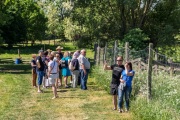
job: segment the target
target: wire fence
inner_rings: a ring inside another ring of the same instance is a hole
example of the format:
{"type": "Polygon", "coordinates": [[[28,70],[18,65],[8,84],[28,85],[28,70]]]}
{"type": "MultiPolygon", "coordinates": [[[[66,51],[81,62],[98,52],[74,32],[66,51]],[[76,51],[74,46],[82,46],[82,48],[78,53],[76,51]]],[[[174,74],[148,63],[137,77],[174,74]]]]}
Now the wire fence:
{"type": "Polygon", "coordinates": [[[125,47],[118,47],[117,42],[115,42],[114,47],[108,48],[106,43],[105,48],[101,48],[98,46],[95,52],[95,64],[100,66],[104,64],[105,60],[109,65],[115,64],[117,56],[123,56],[124,60],[124,64],[127,60],[128,61],[132,62],[133,66],[133,68],[136,72],[136,74],[138,74],[142,73],[142,71],[147,73],[146,79],[148,80],[144,81],[146,85],[147,86],[143,88],[146,93],[148,102],[152,97],[151,92],[152,81],[152,77],[153,75],[157,75],[162,71],[166,72],[172,76],[174,76],[174,74],[179,72],[180,74],[180,64],[178,63],[174,63],[172,59],[169,57],[165,55],[161,54],[157,51],[153,49],[153,45],[151,42],[148,47],[147,47],[142,50],[136,51],[132,49],[129,48],[129,43],[126,43],[125,47]]]}

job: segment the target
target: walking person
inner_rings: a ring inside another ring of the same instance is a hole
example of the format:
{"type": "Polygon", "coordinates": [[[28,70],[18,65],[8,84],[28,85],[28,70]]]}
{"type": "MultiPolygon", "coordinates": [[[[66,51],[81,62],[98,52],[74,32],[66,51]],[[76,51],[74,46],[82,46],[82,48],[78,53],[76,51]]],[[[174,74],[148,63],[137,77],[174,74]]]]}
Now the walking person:
{"type": "Polygon", "coordinates": [[[78,59],[80,66],[80,71],[81,85],[81,89],[83,90],[87,90],[87,86],[88,74],[90,70],[90,63],[86,57],[86,51],[87,50],[83,49],[81,50],[81,54],[78,58],[78,59]]]}
{"type": "Polygon", "coordinates": [[[119,98],[118,102],[119,112],[123,112],[123,98],[125,95],[125,110],[126,112],[129,111],[129,105],[130,97],[132,89],[132,82],[135,72],[132,68],[132,63],[130,62],[126,62],[125,66],[125,70],[122,73],[122,75],[120,79],[120,83],[118,91],[118,98],[119,98]]]}
{"type": "Polygon", "coordinates": [[[79,74],[79,63],[77,58],[78,58],[80,54],[77,52],[76,51],[73,55],[73,57],[71,61],[71,64],[73,68],[72,73],[72,87],[75,88],[77,87],[79,74]]]}
{"type": "Polygon", "coordinates": [[[36,70],[36,54],[32,54],[31,66],[32,68],[32,85],[33,87],[37,87],[36,84],[37,75],[36,70]]]}
{"type": "Polygon", "coordinates": [[[50,62],[48,64],[48,78],[49,82],[52,87],[52,90],[54,95],[52,99],[58,98],[57,97],[57,90],[55,84],[57,78],[57,74],[59,71],[58,63],[52,59],[54,59],[54,57],[55,56],[51,55],[50,55],[49,59],[50,57],[50,62]]]}
{"type": "Polygon", "coordinates": [[[120,56],[118,58],[117,56],[116,63],[116,64],[109,66],[108,67],[107,63],[105,63],[104,68],[104,70],[112,70],[112,79],[110,87],[110,92],[113,97],[112,99],[113,101],[113,106],[114,106],[113,110],[117,110],[117,99],[118,91],[118,87],[120,83],[120,80],[121,74],[124,69],[124,65],[122,64],[123,62],[123,58],[124,57],[120,56]]]}
{"type": "Polygon", "coordinates": [[[38,93],[42,93],[42,89],[41,91],[40,87],[42,84],[42,82],[44,74],[44,67],[45,67],[43,62],[42,59],[43,54],[43,50],[40,50],[38,51],[39,55],[36,59],[37,68],[38,82],[38,93]]]}

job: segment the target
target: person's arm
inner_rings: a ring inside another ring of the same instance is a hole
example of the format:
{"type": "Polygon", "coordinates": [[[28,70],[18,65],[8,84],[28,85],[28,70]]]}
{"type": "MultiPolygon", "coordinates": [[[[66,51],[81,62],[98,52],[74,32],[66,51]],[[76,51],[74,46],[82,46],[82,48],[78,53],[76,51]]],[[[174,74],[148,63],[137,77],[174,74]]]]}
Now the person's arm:
{"type": "Polygon", "coordinates": [[[129,72],[127,68],[127,65],[125,65],[125,71],[127,76],[133,76],[134,74],[134,72],[133,71],[129,72]]]}
{"type": "Polygon", "coordinates": [[[38,68],[42,67],[40,66],[39,57],[36,62],[38,68]]]}
{"type": "Polygon", "coordinates": [[[32,62],[31,61],[31,66],[33,67],[37,66],[32,62]]]}
{"type": "Polygon", "coordinates": [[[121,74],[120,81],[122,83],[126,82],[122,79],[122,76],[121,74]]]}
{"type": "Polygon", "coordinates": [[[112,66],[108,66],[106,61],[104,65],[104,70],[112,70],[111,67],[112,66]]]}
{"type": "Polygon", "coordinates": [[[80,58],[80,63],[81,67],[84,72],[85,76],[87,74],[86,69],[84,64],[83,57],[80,58]]]}
{"type": "Polygon", "coordinates": [[[51,64],[48,64],[48,78],[50,76],[52,69],[52,68],[51,64]]]}

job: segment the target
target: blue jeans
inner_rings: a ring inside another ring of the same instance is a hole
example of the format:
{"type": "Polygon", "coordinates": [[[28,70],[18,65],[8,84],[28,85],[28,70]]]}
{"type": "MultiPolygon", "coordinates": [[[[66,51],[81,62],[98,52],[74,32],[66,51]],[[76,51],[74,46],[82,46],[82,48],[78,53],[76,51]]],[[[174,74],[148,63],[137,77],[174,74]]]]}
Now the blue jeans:
{"type": "Polygon", "coordinates": [[[127,86],[122,90],[118,88],[118,105],[119,109],[122,109],[123,107],[123,98],[125,94],[125,107],[128,111],[129,109],[129,102],[132,89],[132,87],[131,86],[127,86]]]}
{"type": "Polygon", "coordinates": [[[38,85],[41,85],[42,83],[43,78],[44,74],[44,71],[37,71],[38,79],[38,85]]]}
{"type": "Polygon", "coordinates": [[[81,69],[80,68],[80,72],[81,84],[81,89],[86,90],[87,88],[87,81],[88,77],[89,69],[86,69],[86,75],[85,75],[83,70],[81,69]]]}

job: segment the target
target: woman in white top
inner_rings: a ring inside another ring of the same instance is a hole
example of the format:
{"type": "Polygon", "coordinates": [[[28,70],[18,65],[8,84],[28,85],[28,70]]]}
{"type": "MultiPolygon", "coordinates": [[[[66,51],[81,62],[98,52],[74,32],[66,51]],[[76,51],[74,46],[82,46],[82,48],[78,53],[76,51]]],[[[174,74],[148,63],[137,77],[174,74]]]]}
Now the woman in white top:
{"type": "Polygon", "coordinates": [[[55,82],[57,77],[57,74],[59,71],[58,63],[55,61],[53,61],[54,57],[55,56],[51,55],[49,56],[50,62],[48,64],[48,76],[49,82],[52,86],[52,89],[54,96],[52,99],[54,99],[58,97],[57,94],[57,90],[55,86],[55,82]]]}

